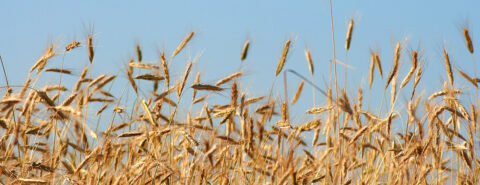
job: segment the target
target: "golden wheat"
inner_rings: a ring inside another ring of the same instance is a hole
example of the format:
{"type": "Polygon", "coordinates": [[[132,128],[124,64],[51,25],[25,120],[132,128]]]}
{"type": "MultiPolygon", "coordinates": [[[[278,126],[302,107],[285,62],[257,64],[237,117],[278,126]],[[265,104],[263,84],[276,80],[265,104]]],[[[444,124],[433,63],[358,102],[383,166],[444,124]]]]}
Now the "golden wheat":
{"type": "Polygon", "coordinates": [[[244,44],[241,54],[241,57],[240,58],[242,61],[246,59],[248,53],[249,45],[250,47],[250,42],[248,39],[244,44]]]}
{"type": "Polygon", "coordinates": [[[390,83],[395,75],[397,75],[398,70],[399,66],[399,61],[400,57],[401,47],[400,42],[397,42],[395,49],[394,55],[394,59],[392,68],[387,78],[387,82],[385,86],[386,89],[390,84],[390,83]]]}
{"type": "Polygon", "coordinates": [[[290,38],[289,40],[287,40],[284,46],[284,48],[280,59],[277,65],[276,71],[275,74],[277,77],[280,72],[281,72],[286,61],[287,55],[288,54],[291,42],[290,38]]]}
{"type": "Polygon", "coordinates": [[[467,47],[470,53],[473,54],[474,52],[473,44],[470,36],[468,28],[463,28],[463,33],[467,47]]]}
{"type": "Polygon", "coordinates": [[[173,59],[185,46],[191,39],[193,36],[195,32],[193,30],[178,46],[175,50],[171,57],[173,59]]]}
{"type": "Polygon", "coordinates": [[[305,50],[305,55],[307,60],[309,69],[312,76],[313,76],[314,72],[314,69],[313,60],[311,56],[310,50],[308,49],[305,50]]]}
{"type": "Polygon", "coordinates": [[[351,19],[350,20],[347,33],[346,37],[345,48],[348,51],[350,48],[351,40],[353,32],[354,23],[354,19],[353,18],[351,19]]]}
{"type": "MultiPolygon", "coordinates": [[[[312,107],[294,105],[299,99],[305,85],[311,85],[318,90],[318,85],[297,74],[302,79],[291,101],[275,97],[274,88],[268,97],[246,88],[242,78],[244,72],[234,72],[215,82],[210,79],[200,80],[200,73],[190,82],[189,77],[195,62],[187,63],[183,74],[169,71],[169,64],[163,52],[158,52],[160,63],[147,63],[149,56],[136,45],[137,55],[124,66],[127,79],[99,72],[97,76],[89,75],[99,70],[87,63],[77,79],[39,84],[46,78],[41,75],[44,71],[56,76],[66,74],[71,78],[74,70],[68,70],[48,61],[58,55],[52,43],[33,64],[23,84],[5,86],[0,103],[0,184],[243,184],[444,184],[448,183],[467,184],[478,184],[478,146],[473,138],[478,138],[478,106],[472,101],[476,96],[469,87],[477,88],[480,80],[457,68],[457,73],[470,83],[459,87],[453,81],[452,66],[445,48],[443,52],[448,78],[443,87],[434,88],[435,83],[421,84],[426,66],[415,49],[410,55],[412,66],[404,75],[400,69],[401,44],[396,42],[392,67],[383,90],[390,86],[390,106],[386,97],[379,96],[376,88],[364,94],[364,86],[357,86],[355,102],[347,95],[356,92],[349,86],[335,93],[333,83],[326,83],[325,101],[312,107]],[[402,87],[414,80],[410,98],[402,97],[411,89],[402,87]],[[151,81],[154,85],[153,90],[145,87],[141,80],[151,81]],[[191,100],[181,96],[193,92],[191,100]],[[170,96],[175,90],[178,96],[170,96]]],[[[376,67],[383,79],[379,53],[371,51],[367,86],[372,87],[376,67]]],[[[281,72],[289,53],[291,40],[285,43],[275,75],[281,72]]],[[[193,31],[179,44],[170,61],[182,50],[193,36],[193,31]]],[[[93,62],[93,35],[90,33],[87,43],[89,62],[93,62]]],[[[463,31],[469,52],[473,55],[473,46],[469,30],[463,31]]],[[[314,72],[310,49],[304,52],[312,77],[314,72]]],[[[80,43],[74,41],[66,46],[64,54],[69,56],[80,43]]],[[[347,35],[346,49],[349,50],[354,22],[352,18],[347,35]]],[[[243,46],[240,60],[246,60],[250,42],[248,39],[243,46]]],[[[301,96],[307,100],[312,97],[301,96]]]]}
{"type": "Polygon", "coordinates": [[[445,65],[445,67],[449,81],[452,86],[454,81],[452,69],[449,56],[446,50],[446,49],[443,50],[443,54],[445,65]]]}

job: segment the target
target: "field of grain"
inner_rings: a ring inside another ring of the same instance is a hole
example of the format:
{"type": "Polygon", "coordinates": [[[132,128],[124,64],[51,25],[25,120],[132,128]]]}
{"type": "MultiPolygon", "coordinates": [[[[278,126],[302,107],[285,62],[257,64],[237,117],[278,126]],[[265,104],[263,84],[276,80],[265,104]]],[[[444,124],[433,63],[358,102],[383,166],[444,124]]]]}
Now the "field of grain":
{"type": "MultiPolygon", "coordinates": [[[[242,78],[248,73],[242,68],[213,82],[202,78],[202,72],[193,73],[198,57],[187,60],[184,70],[174,72],[170,67],[176,56],[183,52],[197,35],[195,30],[187,34],[170,53],[159,49],[157,59],[148,61],[144,60],[143,45],[135,45],[135,54],[118,74],[103,74],[94,76],[96,61],[95,33],[91,32],[82,40],[50,44],[32,65],[22,84],[9,84],[9,74],[16,72],[3,68],[0,107],[0,184],[404,184],[480,184],[480,142],[478,86],[480,79],[475,68],[472,75],[461,69],[476,66],[475,45],[468,26],[462,28],[464,47],[472,61],[463,61],[454,65],[447,45],[441,48],[443,87],[423,86],[434,92],[427,94],[417,86],[422,82],[426,66],[422,57],[423,48],[409,48],[400,40],[395,42],[392,52],[392,58],[383,57],[377,50],[371,50],[368,71],[364,72],[368,85],[351,84],[347,80],[352,62],[338,60],[335,50],[345,50],[347,57],[355,38],[356,19],[350,18],[345,36],[332,35],[332,40],[345,40],[345,46],[332,45],[333,51],[331,61],[315,61],[315,52],[308,48],[291,50],[296,43],[294,38],[286,38],[279,53],[265,53],[279,58],[278,63],[271,66],[268,73],[276,76],[271,84],[266,84],[270,92],[260,96],[251,96],[252,89],[243,89],[242,78]],[[73,53],[85,55],[88,61],[78,75],[63,66],[66,57],[73,53]],[[305,54],[305,60],[297,64],[308,66],[309,74],[284,67],[293,51],[305,54]],[[302,110],[293,107],[300,99],[313,97],[303,95],[308,90],[314,92],[314,99],[324,99],[325,103],[302,110]],[[330,69],[326,80],[313,78],[319,66],[330,69]],[[44,75],[56,76],[47,86],[37,85],[44,79],[44,75]],[[113,83],[126,84],[120,93],[111,89],[113,83]],[[307,115],[308,120],[293,119],[293,114],[307,115]],[[371,97],[372,88],[384,94],[380,97],[371,97]],[[78,76],[74,83],[62,79],[68,76],[78,76]],[[291,84],[287,79],[301,79],[299,84],[291,84]],[[60,65],[48,63],[53,59],[62,61],[60,65]],[[133,99],[126,98],[129,91],[134,93],[133,99]],[[100,122],[100,116],[108,118],[100,122]],[[372,85],[376,81],[382,86],[372,85]]],[[[245,62],[254,43],[247,38],[238,53],[239,62],[245,62]]],[[[32,43],[40,46],[44,43],[32,43]]]]}

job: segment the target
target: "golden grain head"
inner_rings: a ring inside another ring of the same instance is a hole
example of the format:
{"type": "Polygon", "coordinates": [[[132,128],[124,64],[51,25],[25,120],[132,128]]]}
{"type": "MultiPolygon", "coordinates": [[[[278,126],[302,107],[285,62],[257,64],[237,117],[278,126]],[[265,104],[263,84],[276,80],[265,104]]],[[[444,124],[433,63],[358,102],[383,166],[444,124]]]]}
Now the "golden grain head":
{"type": "Polygon", "coordinates": [[[276,71],[275,73],[277,77],[280,72],[281,72],[286,61],[287,55],[288,54],[291,42],[290,38],[289,40],[287,40],[284,46],[284,48],[280,59],[277,65],[276,71]]]}
{"type": "Polygon", "coordinates": [[[354,20],[353,18],[351,19],[350,20],[347,33],[346,37],[345,48],[347,51],[351,48],[350,47],[353,31],[354,24],[354,20]]]}
{"type": "Polygon", "coordinates": [[[302,92],[304,84],[304,83],[303,79],[299,84],[299,85],[295,94],[291,102],[292,106],[293,105],[296,103],[300,96],[302,92]]]}
{"type": "Polygon", "coordinates": [[[449,81],[451,85],[453,85],[454,79],[451,65],[449,56],[446,50],[446,49],[443,50],[443,54],[445,65],[445,67],[449,81]]]}
{"type": "Polygon", "coordinates": [[[219,86],[221,85],[229,82],[230,81],[243,75],[243,73],[241,72],[236,72],[232,74],[225,77],[221,79],[214,85],[219,86]]]}
{"type": "Polygon", "coordinates": [[[46,71],[44,72],[52,72],[66,74],[72,74],[72,72],[70,70],[58,68],[48,68],[44,70],[46,71]]]}
{"type": "Polygon", "coordinates": [[[199,90],[214,91],[222,91],[223,89],[214,85],[204,84],[193,84],[191,87],[194,89],[199,90]]]}
{"type": "Polygon", "coordinates": [[[177,47],[172,55],[171,59],[172,58],[173,59],[185,46],[191,39],[193,36],[195,32],[193,30],[177,47]]]}
{"type": "Polygon", "coordinates": [[[390,104],[393,106],[396,100],[397,90],[397,75],[395,75],[392,80],[391,91],[391,97],[390,101],[391,100],[390,104]]]}
{"type": "Polygon", "coordinates": [[[374,59],[377,67],[382,78],[383,78],[383,72],[380,59],[379,55],[376,53],[372,53],[373,56],[374,54],[374,59]]]}
{"type": "Polygon", "coordinates": [[[180,83],[180,86],[178,86],[177,91],[177,95],[179,98],[182,93],[184,88],[189,75],[192,67],[193,63],[189,63],[187,67],[186,68],[183,79],[182,80],[180,83]]]}
{"type": "Polygon", "coordinates": [[[242,61],[246,59],[248,52],[248,51],[250,44],[250,40],[246,40],[248,41],[245,41],[241,54],[241,57],[240,58],[242,61]]]}
{"type": "MultiPolygon", "coordinates": [[[[200,72],[197,72],[195,79],[194,84],[199,84],[200,82],[200,72]]],[[[192,96],[192,100],[195,100],[197,92],[196,88],[195,90],[194,88],[192,96]]]]}
{"type": "Polygon", "coordinates": [[[166,82],[167,86],[169,86],[170,78],[168,66],[168,64],[165,57],[164,53],[162,52],[160,55],[161,65],[162,63],[162,69],[164,74],[165,80],[165,84],[166,82]]]}
{"type": "Polygon", "coordinates": [[[457,68],[457,72],[466,80],[473,85],[478,88],[477,82],[472,78],[466,74],[466,73],[461,70],[457,68]]]}
{"type": "Polygon", "coordinates": [[[410,80],[414,74],[418,64],[418,55],[417,51],[412,51],[412,56],[411,58],[412,62],[412,66],[405,77],[403,81],[402,79],[401,86],[399,87],[403,88],[410,80]]]}
{"type": "MultiPolygon", "coordinates": [[[[31,66],[30,72],[33,72],[36,68],[38,73],[43,70],[48,60],[57,55],[57,54],[54,50],[54,45],[52,44],[50,44],[44,53],[35,63],[32,67],[31,66]]],[[[3,61],[2,62],[3,64],[3,61]]]]}
{"type": "Polygon", "coordinates": [[[146,80],[153,81],[157,81],[164,80],[165,78],[165,77],[153,74],[145,73],[147,74],[144,74],[138,75],[133,78],[137,79],[146,80]]]}
{"type": "Polygon", "coordinates": [[[394,60],[392,68],[387,78],[387,82],[385,88],[387,88],[390,84],[392,80],[397,74],[399,66],[399,64],[401,48],[400,42],[397,42],[395,49],[394,56],[394,60]]]}
{"type": "Polygon", "coordinates": [[[79,47],[80,43],[81,42],[75,41],[72,42],[67,44],[67,46],[65,48],[66,51],[69,51],[78,47],[79,47]]]}
{"type": "Polygon", "coordinates": [[[474,52],[474,50],[472,40],[470,36],[470,34],[468,28],[464,28],[463,31],[464,37],[467,47],[467,48],[472,55],[474,52]]]}
{"type": "Polygon", "coordinates": [[[375,61],[375,57],[372,53],[371,58],[371,59],[369,71],[369,88],[371,88],[373,81],[374,77],[375,61]]]}
{"type": "Polygon", "coordinates": [[[138,89],[136,84],[132,76],[132,75],[128,69],[126,71],[128,82],[129,80],[130,84],[136,93],[138,93],[138,89]]]}
{"type": "Polygon", "coordinates": [[[314,69],[313,60],[309,49],[306,49],[305,51],[305,55],[307,60],[309,69],[312,76],[313,76],[314,72],[314,69]]]}
{"type": "Polygon", "coordinates": [[[238,86],[236,81],[235,80],[232,84],[231,89],[231,103],[232,107],[237,107],[238,94],[239,94],[238,86]]]}
{"type": "Polygon", "coordinates": [[[397,42],[396,45],[394,55],[394,65],[398,65],[399,60],[400,58],[401,50],[401,46],[400,42],[397,42]]]}
{"type": "Polygon", "coordinates": [[[138,61],[141,62],[142,60],[142,52],[139,44],[137,44],[136,47],[136,52],[138,61]]]}
{"type": "Polygon", "coordinates": [[[93,38],[92,34],[89,34],[87,40],[88,55],[90,63],[92,63],[93,62],[94,54],[93,42],[93,38]]]}

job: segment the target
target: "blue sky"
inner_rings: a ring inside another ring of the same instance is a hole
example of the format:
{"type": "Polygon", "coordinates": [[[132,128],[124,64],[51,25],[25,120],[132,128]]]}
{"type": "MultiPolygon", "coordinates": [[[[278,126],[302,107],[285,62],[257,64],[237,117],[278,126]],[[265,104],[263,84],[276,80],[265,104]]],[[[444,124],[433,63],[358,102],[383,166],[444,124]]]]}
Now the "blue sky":
{"type": "MultiPolygon", "coordinates": [[[[283,0],[239,1],[144,1],[140,2],[122,1],[30,1],[4,1],[0,7],[0,20],[2,24],[0,31],[0,54],[5,62],[8,76],[11,84],[22,84],[29,68],[43,52],[49,43],[55,43],[60,50],[67,44],[75,39],[83,43],[93,27],[95,48],[94,76],[103,73],[116,74],[124,69],[128,59],[135,56],[135,46],[138,42],[143,50],[145,61],[158,61],[157,49],[165,51],[169,57],[177,45],[191,30],[197,33],[181,54],[171,62],[173,75],[182,75],[188,58],[192,58],[201,52],[200,59],[194,68],[192,79],[197,71],[202,72],[202,83],[214,83],[219,79],[236,71],[242,66],[242,71],[246,72],[241,85],[252,96],[267,94],[274,77],[275,68],[280,57],[284,42],[291,37],[294,41],[285,68],[293,69],[302,74],[309,75],[304,53],[305,48],[310,48],[315,64],[315,82],[324,89],[323,81],[328,79],[328,62],[332,57],[332,43],[328,1],[324,0],[287,1],[283,0]],[[241,63],[239,58],[242,45],[248,38],[252,42],[247,60],[241,63]]],[[[337,54],[338,60],[345,61],[344,41],[349,19],[353,17],[356,22],[348,61],[355,69],[349,70],[349,94],[354,95],[358,86],[368,87],[368,67],[370,60],[370,49],[380,51],[384,70],[387,74],[391,67],[394,43],[398,40],[405,44],[400,77],[403,78],[411,64],[406,54],[420,46],[423,62],[427,68],[421,87],[431,92],[441,87],[442,80],[446,79],[441,51],[444,46],[448,49],[453,65],[460,68],[473,75],[472,59],[465,46],[461,30],[464,26],[468,25],[474,41],[474,47],[480,44],[480,14],[478,1],[448,1],[444,0],[432,1],[404,0],[402,1],[345,0],[333,2],[333,9],[337,54]]],[[[78,74],[88,61],[85,47],[69,53],[65,59],[65,68],[74,70],[78,74]]],[[[312,89],[307,85],[302,97],[294,108],[302,112],[311,106],[312,89]]],[[[288,79],[290,99],[300,80],[293,76],[288,79]]],[[[60,67],[61,56],[49,62],[48,67],[60,67]]],[[[383,83],[376,72],[374,88],[381,89],[383,83]]],[[[465,82],[457,74],[458,86],[465,86],[465,82]]],[[[373,91],[372,97],[382,96],[383,91],[373,91]]],[[[56,80],[54,76],[48,77],[42,83],[53,84],[48,80],[56,80]]],[[[408,97],[409,90],[398,97],[403,102],[402,96],[408,97]]],[[[284,91],[277,89],[276,94],[281,97],[284,91]]],[[[125,83],[121,82],[116,88],[125,87],[125,83]]],[[[280,88],[281,84],[279,79],[275,88],[280,88]]],[[[5,85],[2,74],[0,85],[5,85]]],[[[339,74],[343,74],[343,68],[339,67],[339,74]]],[[[322,103],[321,98],[317,98],[317,103],[322,103]]],[[[125,80],[124,76],[119,79],[125,80]]]]}

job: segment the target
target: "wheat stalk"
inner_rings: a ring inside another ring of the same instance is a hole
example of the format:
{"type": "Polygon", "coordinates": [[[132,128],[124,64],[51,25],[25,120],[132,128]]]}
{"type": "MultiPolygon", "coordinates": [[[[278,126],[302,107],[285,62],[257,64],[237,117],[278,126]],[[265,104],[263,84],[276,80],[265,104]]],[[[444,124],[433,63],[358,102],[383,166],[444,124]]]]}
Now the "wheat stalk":
{"type": "Polygon", "coordinates": [[[449,81],[452,86],[454,81],[452,69],[448,53],[447,53],[446,49],[443,50],[443,54],[445,65],[445,67],[449,81]]]}
{"type": "Polygon", "coordinates": [[[183,41],[179,44],[173,53],[171,57],[173,59],[185,46],[191,39],[194,35],[195,32],[193,30],[188,36],[187,34],[187,38],[186,36],[183,41]]]}
{"type": "Polygon", "coordinates": [[[245,41],[241,54],[241,58],[240,56],[241,61],[245,60],[247,56],[249,47],[250,45],[250,41],[248,40],[246,41],[245,41]]]}
{"type": "Polygon", "coordinates": [[[351,40],[353,32],[354,23],[354,19],[352,18],[351,17],[349,24],[347,33],[346,37],[345,48],[347,51],[350,49],[351,40]]]}
{"type": "Polygon", "coordinates": [[[281,72],[286,61],[287,55],[288,54],[291,42],[290,38],[289,40],[287,40],[284,46],[284,48],[280,59],[277,65],[276,71],[275,74],[277,77],[280,72],[281,72]]]}

